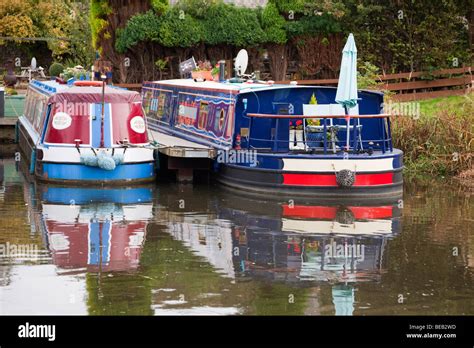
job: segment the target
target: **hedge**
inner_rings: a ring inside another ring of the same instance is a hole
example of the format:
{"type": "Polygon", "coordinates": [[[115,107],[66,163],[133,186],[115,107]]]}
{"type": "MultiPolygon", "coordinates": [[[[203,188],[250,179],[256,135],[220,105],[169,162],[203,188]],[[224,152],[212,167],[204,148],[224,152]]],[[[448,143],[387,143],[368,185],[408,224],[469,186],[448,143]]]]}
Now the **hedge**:
{"type": "Polygon", "coordinates": [[[290,36],[297,35],[303,31],[328,33],[340,31],[340,25],[328,14],[321,17],[311,16],[305,16],[300,20],[286,21],[275,3],[270,2],[265,8],[251,9],[227,4],[214,0],[210,1],[198,0],[183,0],[175,6],[169,7],[160,15],[153,11],[149,11],[132,17],[124,28],[118,32],[115,46],[118,52],[124,52],[142,41],[151,41],[167,47],[192,47],[201,42],[210,45],[232,45],[238,47],[243,47],[269,43],[285,44],[290,36]]]}

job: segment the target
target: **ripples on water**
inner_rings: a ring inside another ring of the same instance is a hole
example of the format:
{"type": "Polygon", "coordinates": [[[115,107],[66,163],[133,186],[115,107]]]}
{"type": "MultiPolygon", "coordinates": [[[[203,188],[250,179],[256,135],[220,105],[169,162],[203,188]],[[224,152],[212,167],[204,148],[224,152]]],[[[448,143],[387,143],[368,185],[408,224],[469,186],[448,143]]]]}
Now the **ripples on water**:
{"type": "Polygon", "coordinates": [[[123,189],[100,189],[53,187],[27,181],[12,160],[0,160],[0,314],[185,315],[266,315],[277,314],[304,315],[437,314],[474,314],[474,247],[472,198],[454,183],[407,184],[403,201],[364,205],[336,205],[315,201],[309,202],[266,201],[225,191],[222,187],[197,185],[193,187],[163,184],[123,189]]]}

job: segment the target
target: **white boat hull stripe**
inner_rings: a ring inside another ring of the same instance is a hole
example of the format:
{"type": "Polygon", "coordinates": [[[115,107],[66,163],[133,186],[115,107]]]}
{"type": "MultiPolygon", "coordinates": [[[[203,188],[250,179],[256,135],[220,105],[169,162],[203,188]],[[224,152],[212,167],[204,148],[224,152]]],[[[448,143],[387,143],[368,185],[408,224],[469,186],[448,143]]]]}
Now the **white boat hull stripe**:
{"type": "Polygon", "coordinates": [[[287,158],[283,160],[283,171],[312,172],[316,173],[321,172],[330,172],[339,171],[343,169],[347,169],[359,172],[376,172],[393,170],[393,158],[369,159],[365,160],[351,159],[342,160],[326,159],[293,159],[287,158]]]}

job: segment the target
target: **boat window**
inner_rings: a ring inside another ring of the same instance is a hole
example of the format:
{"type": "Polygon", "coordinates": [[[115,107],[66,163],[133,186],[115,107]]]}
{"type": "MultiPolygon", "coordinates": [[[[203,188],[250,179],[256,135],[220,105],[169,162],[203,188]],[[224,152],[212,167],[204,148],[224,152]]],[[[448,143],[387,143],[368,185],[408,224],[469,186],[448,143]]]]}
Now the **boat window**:
{"type": "Polygon", "coordinates": [[[154,101],[153,96],[153,91],[149,90],[148,90],[144,92],[143,99],[143,105],[146,112],[148,116],[153,116],[155,115],[156,109],[153,102],[154,101]]]}
{"type": "Polygon", "coordinates": [[[27,110],[26,115],[31,124],[33,124],[34,123],[36,108],[37,95],[33,92],[30,91],[28,95],[27,102],[27,110]]]}
{"type": "Polygon", "coordinates": [[[201,101],[200,104],[198,124],[198,128],[203,129],[204,129],[207,127],[208,119],[209,107],[209,103],[205,101],[201,101]]]}
{"type": "Polygon", "coordinates": [[[214,131],[216,135],[222,131],[225,122],[226,114],[226,109],[222,106],[220,106],[216,108],[215,114],[214,131]]]}
{"type": "Polygon", "coordinates": [[[135,103],[116,103],[112,104],[112,130],[113,144],[117,144],[126,140],[131,143],[136,144],[142,144],[148,142],[145,119],[143,114],[142,105],[139,101],[135,103]]]}
{"type": "Polygon", "coordinates": [[[157,114],[157,118],[160,119],[164,117],[165,111],[166,96],[164,93],[160,93],[160,94],[158,97],[157,114]]]}
{"type": "Polygon", "coordinates": [[[182,124],[192,126],[190,125],[194,125],[197,118],[198,110],[198,105],[196,101],[192,99],[185,95],[181,94],[180,97],[178,112],[178,124],[182,124]]]}
{"type": "Polygon", "coordinates": [[[75,144],[75,139],[80,139],[82,144],[90,144],[90,113],[89,108],[77,107],[76,106],[68,108],[67,112],[63,111],[60,105],[56,104],[54,107],[48,120],[48,126],[45,137],[45,143],[62,144],[75,144]]]}
{"type": "Polygon", "coordinates": [[[25,103],[24,114],[29,121],[31,118],[31,107],[30,109],[31,101],[31,92],[28,92],[27,96],[26,97],[25,103]]]}
{"type": "Polygon", "coordinates": [[[43,100],[42,101],[41,99],[36,101],[36,105],[35,117],[36,117],[33,122],[33,125],[35,129],[39,132],[41,131],[41,129],[44,113],[45,108],[45,104],[43,100]]]}
{"type": "Polygon", "coordinates": [[[225,117],[225,113],[224,109],[222,109],[220,110],[219,123],[219,130],[222,130],[224,123],[225,117]]]}

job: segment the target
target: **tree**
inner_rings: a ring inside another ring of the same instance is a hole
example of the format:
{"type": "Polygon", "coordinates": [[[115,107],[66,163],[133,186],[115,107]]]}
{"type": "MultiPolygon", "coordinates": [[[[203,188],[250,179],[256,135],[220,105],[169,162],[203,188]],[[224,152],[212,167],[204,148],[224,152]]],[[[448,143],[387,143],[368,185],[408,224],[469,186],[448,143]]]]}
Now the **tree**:
{"type": "Polygon", "coordinates": [[[383,68],[386,71],[428,70],[434,68],[453,67],[453,57],[456,57],[459,64],[470,64],[467,33],[461,9],[452,1],[390,0],[381,5],[377,2],[372,0],[346,0],[347,13],[342,22],[345,31],[354,33],[361,58],[383,68]]]}
{"type": "MultiPolygon", "coordinates": [[[[69,1],[47,0],[43,1],[31,0],[12,0],[0,2],[0,36],[20,38],[48,38],[47,45],[53,57],[57,60],[62,60],[67,57],[73,57],[82,64],[91,63],[92,48],[90,42],[90,28],[87,22],[86,15],[88,11],[88,1],[69,1]]],[[[34,40],[20,42],[29,44],[34,43],[34,40]]],[[[21,40],[16,41],[17,45],[21,40]]]]}

